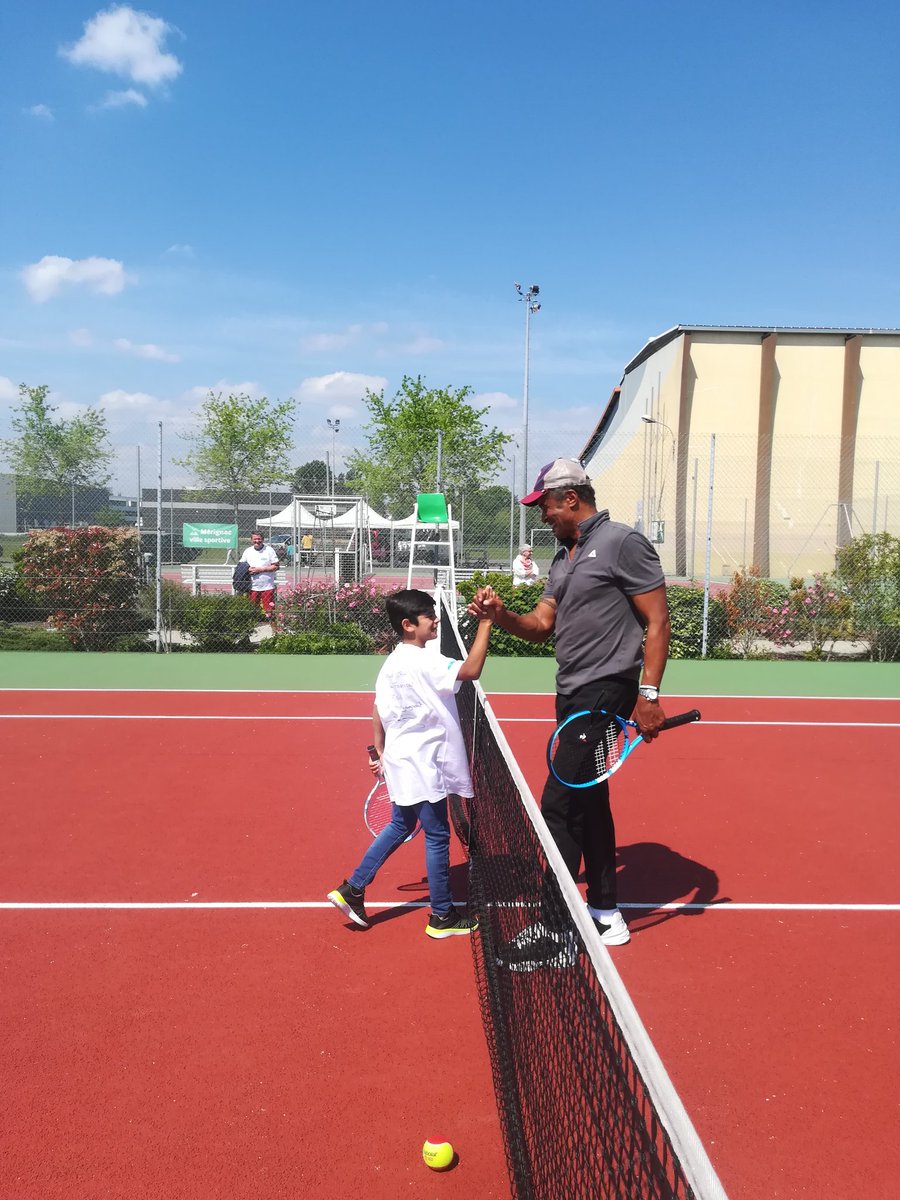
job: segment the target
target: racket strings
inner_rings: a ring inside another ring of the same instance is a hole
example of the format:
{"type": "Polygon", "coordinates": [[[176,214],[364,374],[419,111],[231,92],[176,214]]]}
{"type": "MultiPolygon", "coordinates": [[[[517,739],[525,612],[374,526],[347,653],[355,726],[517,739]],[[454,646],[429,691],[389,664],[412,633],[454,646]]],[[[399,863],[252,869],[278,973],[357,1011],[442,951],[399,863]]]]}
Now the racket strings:
{"type": "Polygon", "coordinates": [[[627,740],[623,728],[615,719],[611,719],[606,715],[587,714],[572,722],[554,740],[551,755],[554,772],[561,781],[577,786],[586,786],[607,776],[617,765],[623,756],[627,740]]]}
{"type": "Polygon", "coordinates": [[[620,760],[625,739],[624,732],[618,722],[614,721],[606,724],[594,749],[594,767],[596,776],[607,774],[613,770],[620,760]]]}

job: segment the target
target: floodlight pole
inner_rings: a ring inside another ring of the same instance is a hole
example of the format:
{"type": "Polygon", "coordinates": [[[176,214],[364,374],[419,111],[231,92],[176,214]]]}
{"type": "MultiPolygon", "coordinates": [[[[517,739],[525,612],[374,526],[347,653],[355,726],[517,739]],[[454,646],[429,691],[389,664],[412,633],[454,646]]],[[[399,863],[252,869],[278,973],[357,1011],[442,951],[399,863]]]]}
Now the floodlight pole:
{"type": "MultiPolygon", "coordinates": [[[[534,300],[541,290],[537,284],[531,284],[525,292],[518,282],[514,285],[521,301],[525,303],[525,340],[524,363],[523,404],[523,440],[522,471],[523,485],[521,494],[522,498],[529,492],[528,459],[529,409],[530,316],[540,311],[541,303],[534,300]]],[[[520,544],[525,544],[527,511],[522,505],[519,515],[519,534],[520,544]]]]}
{"type": "Polygon", "coordinates": [[[332,432],[331,480],[332,518],[334,514],[333,508],[335,499],[336,454],[336,436],[340,429],[340,418],[333,419],[327,419],[327,424],[332,432]]]}

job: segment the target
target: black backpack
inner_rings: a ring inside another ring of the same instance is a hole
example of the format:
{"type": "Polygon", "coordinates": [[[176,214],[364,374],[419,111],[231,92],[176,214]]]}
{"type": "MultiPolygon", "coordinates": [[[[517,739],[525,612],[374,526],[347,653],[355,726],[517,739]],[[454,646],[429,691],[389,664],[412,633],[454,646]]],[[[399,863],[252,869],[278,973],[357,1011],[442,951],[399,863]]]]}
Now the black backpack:
{"type": "Polygon", "coordinates": [[[249,594],[252,589],[252,579],[250,572],[249,564],[240,560],[234,568],[232,580],[233,584],[233,589],[236,594],[249,594]]]}

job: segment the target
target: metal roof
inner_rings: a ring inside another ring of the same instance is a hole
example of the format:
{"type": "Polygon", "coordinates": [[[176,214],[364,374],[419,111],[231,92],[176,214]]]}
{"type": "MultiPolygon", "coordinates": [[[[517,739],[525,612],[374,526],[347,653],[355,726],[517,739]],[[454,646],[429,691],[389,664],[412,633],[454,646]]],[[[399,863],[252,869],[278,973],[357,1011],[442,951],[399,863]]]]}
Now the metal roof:
{"type": "Polygon", "coordinates": [[[844,327],[806,327],[769,325],[763,326],[731,325],[679,324],[651,338],[625,367],[623,377],[642,363],[658,349],[680,335],[691,333],[753,334],[766,335],[774,333],[787,334],[806,334],[842,336],[846,338],[861,335],[900,336],[900,329],[844,327]]]}

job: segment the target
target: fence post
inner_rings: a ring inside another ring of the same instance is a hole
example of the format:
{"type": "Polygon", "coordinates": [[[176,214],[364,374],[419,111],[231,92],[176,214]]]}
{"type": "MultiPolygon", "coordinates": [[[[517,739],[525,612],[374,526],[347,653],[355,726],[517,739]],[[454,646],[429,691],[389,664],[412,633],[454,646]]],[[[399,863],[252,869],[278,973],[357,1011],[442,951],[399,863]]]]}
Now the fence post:
{"type": "Polygon", "coordinates": [[[161,589],[162,577],[161,563],[162,551],[162,481],[163,475],[162,422],[158,423],[158,468],[157,491],[157,528],[156,551],[156,588],[155,592],[156,650],[158,654],[163,651],[162,597],[161,589]]]}
{"type": "Polygon", "coordinates": [[[712,525],[715,467],[715,432],[710,437],[710,456],[708,498],[706,549],[704,592],[702,628],[702,636],[701,657],[706,658],[708,643],[709,604],[710,590],[712,525]]]}

